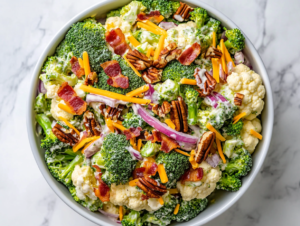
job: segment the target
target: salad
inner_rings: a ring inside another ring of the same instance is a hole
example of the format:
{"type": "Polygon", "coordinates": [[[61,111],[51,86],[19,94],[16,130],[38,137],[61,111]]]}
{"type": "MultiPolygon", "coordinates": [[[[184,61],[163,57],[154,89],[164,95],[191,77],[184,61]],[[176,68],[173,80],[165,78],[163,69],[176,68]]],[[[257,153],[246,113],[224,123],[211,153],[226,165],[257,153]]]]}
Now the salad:
{"type": "Polygon", "coordinates": [[[262,138],[260,116],[264,106],[265,89],[260,75],[254,72],[249,61],[243,52],[245,45],[245,38],[239,29],[226,29],[203,8],[194,8],[184,3],[165,0],[142,0],[131,2],[121,8],[108,12],[103,25],[93,17],[73,24],[56,50],[55,54],[46,59],[39,78],[39,86],[34,108],[36,113],[37,131],[41,137],[41,146],[45,153],[45,160],[50,172],[56,180],[65,185],[76,202],[94,212],[100,212],[114,221],[126,226],[138,226],[155,224],[162,226],[168,225],[173,221],[179,222],[188,221],[201,213],[209,205],[218,201],[211,198],[213,193],[222,190],[233,192],[238,191],[242,185],[242,178],[250,172],[253,164],[252,155],[258,143],[262,138]]]}

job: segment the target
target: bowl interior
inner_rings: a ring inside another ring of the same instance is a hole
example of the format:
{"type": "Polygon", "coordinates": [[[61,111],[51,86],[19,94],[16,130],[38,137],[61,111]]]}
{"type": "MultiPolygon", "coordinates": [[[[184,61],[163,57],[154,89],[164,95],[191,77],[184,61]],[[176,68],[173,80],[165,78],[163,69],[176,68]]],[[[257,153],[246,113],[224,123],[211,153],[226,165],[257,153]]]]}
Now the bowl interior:
{"type": "MultiPolygon", "coordinates": [[[[40,138],[36,135],[35,128],[35,123],[33,107],[37,91],[38,77],[45,58],[53,54],[56,47],[61,41],[71,25],[76,22],[92,16],[98,18],[102,17],[111,10],[122,6],[131,1],[128,0],[105,0],[87,9],[73,18],[55,35],[53,39],[46,48],[37,63],[32,78],[27,115],[27,125],[28,135],[33,154],[40,170],[48,183],[57,195],[68,205],[77,212],[83,216],[97,224],[104,225],[120,225],[113,222],[101,214],[91,212],[74,201],[66,188],[60,183],[55,180],[49,172],[44,159],[44,152],[40,147],[40,138]]],[[[173,223],[172,225],[192,226],[201,225],[211,220],[226,210],[237,201],[250,185],[260,168],[264,160],[268,150],[271,138],[273,126],[273,104],[271,88],[268,76],[262,61],[248,38],[246,38],[246,44],[245,53],[251,62],[255,71],[261,75],[266,89],[265,106],[261,116],[263,130],[262,134],[264,138],[257,147],[253,157],[254,164],[251,173],[243,179],[243,185],[238,192],[215,192],[214,196],[215,202],[209,205],[207,209],[195,218],[188,222],[182,223],[173,223]]],[[[191,5],[205,8],[211,16],[221,21],[223,26],[230,28],[238,27],[225,16],[218,11],[204,3],[197,0],[189,0],[185,2],[191,5]]]]}

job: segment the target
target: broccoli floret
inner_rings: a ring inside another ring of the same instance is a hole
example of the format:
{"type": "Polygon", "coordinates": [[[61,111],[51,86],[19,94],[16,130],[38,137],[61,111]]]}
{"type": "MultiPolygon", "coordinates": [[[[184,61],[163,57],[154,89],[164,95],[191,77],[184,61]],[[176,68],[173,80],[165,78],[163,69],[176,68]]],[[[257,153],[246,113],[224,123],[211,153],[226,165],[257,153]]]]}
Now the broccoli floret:
{"type": "Polygon", "coordinates": [[[208,201],[205,197],[205,199],[193,199],[189,201],[181,201],[179,210],[177,214],[175,215],[173,215],[173,220],[177,221],[178,222],[188,221],[194,218],[201,212],[205,209],[208,203],[208,201]]]}
{"type": "Polygon", "coordinates": [[[229,39],[224,43],[226,47],[231,54],[235,54],[235,53],[244,49],[245,45],[245,38],[239,29],[235,28],[235,29],[225,31],[225,36],[229,39]]]}
{"type": "Polygon", "coordinates": [[[53,134],[52,129],[51,122],[49,118],[44,114],[37,114],[35,118],[38,123],[42,128],[45,135],[44,139],[41,140],[41,147],[46,150],[49,150],[52,146],[56,145],[60,142],[57,137],[53,134]]]}
{"type": "Polygon", "coordinates": [[[231,176],[226,173],[222,173],[222,175],[221,179],[217,182],[217,186],[216,188],[220,190],[231,191],[238,191],[239,189],[242,185],[241,180],[235,177],[236,176],[231,176]]]}
{"type": "MultiPolygon", "coordinates": [[[[185,102],[187,104],[188,108],[188,124],[191,125],[195,125],[197,122],[197,116],[199,93],[191,86],[184,86],[184,90],[185,102]]],[[[182,85],[181,86],[182,88],[182,85]]]]}
{"type": "Polygon", "coordinates": [[[161,219],[163,219],[165,221],[172,220],[173,216],[173,213],[176,206],[179,202],[179,199],[178,199],[171,195],[169,195],[164,198],[164,203],[163,207],[162,207],[156,211],[153,212],[153,214],[156,218],[161,219]]]}
{"type": "Polygon", "coordinates": [[[98,72],[103,71],[100,64],[107,61],[111,59],[111,52],[108,48],[106,44],[105,37],[105,28],[93,18],[88,18],[81,22],[78,22],[72,25],[72,26],[65,36],[65,40],[60,44],[56,51],[56,55],[60,56],[65,54],[65,50],[72,51],[74,55],[78,58],[82,58],[82,54],[85,50],[89,56],[89,60],[92,71],[98,72]]]}
{"type": "Polygon", "coordinates": [[[189,18],[194,21],[195,21],[196,24],[198,29],[199,29],[204,25],[208,18],[208,15],[206,10],[200,7],[195,8],[192,12],[190,12],[191,17],[189,18]]]}
{"type": "Polygon", "coordinates": [[[34,109],[36,113],[43,113],[47,116],[51,116],[50,110],[51,108],[51,99],[47,99],[44,94],[40,93],[36,98],[35,102],[34,109]]]}
{"type": "Polygon", "coordinates": [[[198,66],[193,63],[192,64],[188,66],[182,65],[179,61],[175,60],[173,60],[164,68],[162,76],[162,80],[163,82],[167,80],[168,79],[175,81],[173,82],[178,82],[183,78],[194,79],[194,74],[195,68],[198,66]]]}
{"type": "Polygon", "coordinates": [[[140,152],[143,157],[150,157],[154,155],[159,151],[160,147],[160,145],[156,143],[152,143],[151,141],[147,141],[147,142],[143,147],[140,152]]]}
{"type": "Polygon", "coordinates": [[[165,184],[167,188],[173,188],[176,184],[177,181],[184,173],[189,167],[190,166],[189,159],[188,157],[177,152],[173,151],[169,152],[171,153],[160,152],[157,157],[156,159],[156,163],[161,164],[163,164],[168,178],[168,182],[165,184]]]}
{"type": "Polygon", "coordinates": [[[222,128],[223,133],[227,135],[228,136],[235,136],[240,135],[240,133],[242,129],[243,125],[243,121],[239,121],[235,124],[233,124],[232,120],[227,120],[222,128]]]}
{"type": "Polygon", "coordinates": [[[141,226],[143,225],[141,215],[140,217],[140,213],[141,212],[132,210],[129,214],[124,216],[123,220],[121,221],[122,225],[123,226],[141,226]]]}
{"type": "Polygon", "coordinates": [[[67,83],[71,86],[73,86],[77,83],[78,79],[76,75],[72,74],[70,60],[73,55],[71,51],[70,53],[66,55],[61,57],[53,56],[47,58],[47,60],[44,65],[42,71],[45,72],[38,77],[45,83],[59,84],[60,85],[65,82],[69,82],[67,83]]]}
{"type": "Polygon", "coordinates": [[[171,223],[171,219],[167,218],[158,218],[154,216],[156,215],[149,213],[148,213],[143,216],[142,220],[144,223],[144,225],[148,225],[149,226],[153,224],[155,225],[162,226],[166,226],[170,224],[171,223]]]}
{"type": "Polygon", "coordinates": [[[173,81],[169,79],[168,78],[165,82],[156,84],[154,87],[155,92],[156,91],[160,102],[167,101],[171,101],[177,99],[179,95],[179,89],[180,87],[178,83],[173,81]]]}
{"type": "Polygon", "coordinates": [[[252,165],[252,157],[251,155],[246,149],[242,148],[235,151],[234,156],[229,162],[226,166],[225,171],[226,172],[230,175],[239,178],[243,176],[245,176],[251,171],[252,165]]]}
{"type": "Polygon", "coordinates": [[[103,70],[98,74],[98,83],[95,83],[94,87],[98,88],[121,94],[125,94],[142,86],[146,84],[142,78],[136,75],[136,74],[128,65],[125,60],[124,60],[118,55],[114,55],[112,59],[118,61],[120,65],[122,72],[123,75],[128,77],[129,79],[129,88],[126,89],[118,88],[113,87],[107,84],[107,80],[109,77],[105,74],[103,70]]]}
{"type": "Polygon", "coordinates": [[[177,3],[176,4],[171,1],[167,0],[138,0],[141,1],[143,5],[147,7],[147,10],[148,12],[153,11],[159,11],[163,17],[168,18],[173,14],[174,10],[176,11],[178,7],[179,7],[177,3]]]}
{"type": "Polygon", "coordinates": [[[133,33],[133,36],[141,43],[148,43],[153,46],[153,45],[155,46],[157,45],[159,41],[160,35],[155,34],[151,32],[144,30],[137,30],[137,31],[133,33]]]}
{"type": "Polygon", "coordinates": [[[118,9],[110,11],[107,15],[107,18],[112,17],[118,17],[122,14],[120,14],[121,8],[118,8],[118,9]]]}
{"type": "Polygon", "coordinates": [[[105,169],[104,164],[105,166],[105,160],[103,156],[103,152],[99,151],[97,153],[93,155],[92,160],[91,158],[92,165],[96,165],[100,167],[101,168],[105,169]]]}
{"type": "Polygon", "coordinates": [[[123,116],[124,120],[122,123],[122,125],[128,129],[128,128],[135,127],[133,128],[141,127],[143,130],[147,125],[147,124],[141,117],[141,116],[136,114],[132,112],[128,112],[127,114],[123,116]]]}
{"type": "Polygon", "coordinates": [[[102,175],[102,180],[109,186],[114,183],[118,184],[122,183],[123,184],[127,183],[136,165],[137,161],[133,159],[131,155],[126,148],[130,146],[130,144],[125,135],[111,133],[105,137],[103,144],[100,151],[102,155],[105,162],[104,165],[105,171],[102,175]]]}
{"type": "Polygon", "coordinates": [[[180,2],[178,1],[171,1],[173,12],[173,14],[176,13],[177,10],[180,6],[180,2]]]}
{"type": "Polygon", "coordinates": [[[85,200],[81,200],[77,197],[76,193],[76,189],[75,186],[72,185],[68,187],[68,188],[73,198],[76,202],[89,209],[90,211],[95,212],[102,208],[103,204],[100,199],[94,200],[91,199],[87,197],[86,198],[85,200]]]}
{"type": "Polygon", "coordinates": [[[132,24],[136,21],[137,15],[141,12],[146,10],[147,9],[141,2],[137,1],[132,1],[127,5],[123,7],[122,8],[120,12],[121,15],[123,19],[131,24],[132,24]]]}
{"type": "Polygon", "coordinates": [[[223,151],[225,155],[229,158],[231,158],[232,157],[234,153],[234,149],[237,148],[239,149],[240,148],[244,145],[244,143],[239,136],[235,138],[228,140],[226,140],[223,146],[223,151]]]}

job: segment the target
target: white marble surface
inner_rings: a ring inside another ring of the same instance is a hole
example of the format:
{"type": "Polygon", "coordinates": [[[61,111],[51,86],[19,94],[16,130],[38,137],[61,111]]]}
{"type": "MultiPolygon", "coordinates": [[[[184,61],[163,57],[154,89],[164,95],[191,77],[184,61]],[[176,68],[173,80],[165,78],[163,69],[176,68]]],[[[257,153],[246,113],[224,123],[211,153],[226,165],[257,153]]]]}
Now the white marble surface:
{"type": "MultiPolygon", "coordinates": [[[[0,141],[1,145],[0,158],[0,224],[5,225],[76,226],[83,225],[90,226],[95,225],[76,213],[62,202],[50,188],[40,173],[32,155],[26,134],[25,113],[28,89],[32,70],[39,56],[47,44],[55,34],[70,18],[99,0],[80,1],[60,0],[0,0],[0,38],[1,44],[0,79],[0,141]]],[[[299,225],[300,219],[300,151],[300,137],[299,133],[300,123],[300,47],[299,43],[300,29],[299,23],[300,17],[299,11],[300,5],[300,0],[228,0],[224,1],[216,0],[203,0],[221,11],[241,27],[244,32],[250,39],[258,50],[268,70],[273,89],[275,106],[275,123],[273,138],[268,156],[260,172],[250,188],[241,199],[226,212],[211,222],[206,226],[221,225],[244,226],[299,225]]]]}

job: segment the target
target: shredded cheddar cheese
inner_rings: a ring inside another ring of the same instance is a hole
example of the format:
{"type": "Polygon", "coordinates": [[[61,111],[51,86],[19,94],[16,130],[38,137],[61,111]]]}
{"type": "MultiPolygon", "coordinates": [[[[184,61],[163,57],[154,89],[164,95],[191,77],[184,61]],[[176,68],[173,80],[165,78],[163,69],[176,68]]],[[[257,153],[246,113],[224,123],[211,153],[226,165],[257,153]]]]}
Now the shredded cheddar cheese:
{"type": "Polygon", "coordinates": [[[212,58],[211,61],[212,61],[213,71],[213,77],[216,81],[218,83],[220,82],[219,77],[219,66],[220,62],[219,64],[219,59],[215,58],[212,58]]]}
{"type": "Polygon", "coordinates": [[[159,55],[162,50],[164,46],[164,44],[165,36],[163,35],[161,35],[159,41],[158,46],[155,51],[154,56],[154,60],[158,60],[159,55]]]}
{"type": "Polygon", "coordinates": [[[149,90],[149,85],[145,85],[143,86],[138,88],[126,94],[126,96],[131,97],[133,97],[145,92],[149,90]]]}
{"type": "Polygon", "coordinates": [[[178,212],[180,207],[180,204],[177,204],[174,210],[174,215],[177,215],[178,212]]]}
{"type": "Polygon", "coordinates": [[[263,138],[261,134],[257,133],[255,130],[251,129],[250,132],[250,134],[261,140],[263,139],[261,138],[263,138]]]}
{"type": "Polygon", "coordinates": [[[131,44],[135,47],[139,46],[140,44],[141,43],[132,36],[129,36],[128,39],[131,44]]]}
{"type": "Polygon", "coordinates": [[[153,47],[150,47],[147,51],[146,55],[149,59],[153,50],[153,47]]]}
{"type": "Polygon", "coordinates": [[[214,31],[213,33],[212,36],[213,34],[213,39],[212,46],[215,47],[216,47],[216,33],[214,31]]]}
{"type": "Polygon", "coordinates": [[[167,35],[167,32],[166,31],[155,24],[148,20],[144,23],[155,29],[160,31],[162,33],[160,34],[167,35]]]}
{"type": "Polygon", "coordinates": [[[245,112],[243,112],[239,114],[233,118],[233,124],[235,124],[242,118],[248,114],[245,112]]]}
{"type": "Polygon", "coordinates": [[[182,151],[179,149],[175,149],[175,151],[186,156],[190,157],[190,154],[186,153],[187,152],[182,151]]]}
{"type": "Polygon", "coordinates": [[[165,119],[165,122],[170,128],[175,129],[175,125],[172,121],[171,119],[165,119]]]}
{"type": "Polygon", "coordinates": [[[119,206],[119,218],[121,222],[123,219],[123,207],[121,206],[119,206]]]}
{"type": "Polygon", "coordinates": [[[164,201],[162,197],[161,196],[158,200],[161,205],[164,205],[164,201]]]}
{"type": "Polygon", "coordinates": [[[229,53],[223,41],[224,47],[223,46],[224,50],[224,53],[223,53],[225,56],[226,61],[228,62],[232,62],[233,67],[235,67],[236,66],[229,53]]]}
{"type": "MultiPolygon", "coordinates": [[[[89,143],[85,145],[86,146],[82,149],[81,153],[84,154],[85,150],[91,145],[94,143],[93,142],[97,139],[90,141],[89,143]]],[[[100,137],[99,136],[99,138],[100,138],[100,137]]]]}
{"type": "Polygon", "coordinates": [[[130,181],[129,182],[129,186],[135,187],[137,183],[139,180],[140,179],[135,179],[130,181]]]}
{"type": "Polygon", "coordinates": [[[62,117],[57,117],[62,121],[66,124],[66,125],[72,129],[79,135],[80,135],[80,132],[69,122],[64,118],[62,117]]]}
{"type": "Polygon", "coordinates": [[[84,68],[84,64],[82,58],[78,58],[78,61],[81,68],[84,68]]]}
{"type": "Polygon", "coordinates": [[[180,81],[181,84],[193,85],[197,85],[197,84],[196,80],[192,79],[182,78],[180,81]]]}
{"type": "Polygon", "coordinates": [[[226,140],[213,126],[209,123],[207,123],[206,128],[210,130],[210,131],[215,133],[217,138],[222,141],[225,141],[226,140]]]}
{"type": "Polygon", "coordinates": [[[226,74],[228,74],[227,66],[225,60],[225,46],[224,41],[225,40],[221,39],[220,44],[220,49],[222,53],[221,62],[223,69],[226,74]]]}
{"type": "Polygon", "coordinates": [[[221,143],[219,139],[217,138],[216,137],[216,141],[219,154],[224,164],[226,163],[226,160],[222,150],[221,143]]]}
{"type": "Polygon", "coordinates": [[[83,60],[85,75],[86,77],[89,73],[90,75],[91,69],[90,71],[89,57],[87,52],[85,50],[83,53],[83,60]]]}
{"type": "Polygon", "coordinates": [[[106,124],[108,128],[109,128],[112,133],[114,132],[114,128],[112,120],[109,118],[106,119],[106,124]]]}
{"type": "Polygon", "coordinates": [[[60,103],[58,105],[59,108],[73,115],[77,114],[68,106],[64,104],[60,103]]]}
{"type": "Polygon", "coordinates": [[[95,140],[100,138],[99,136],[96,136],[92,137],[88,137],[82,140],[77,144],[74,146],[73,147],[73,152],[76,152],[88,143],[95,140]]]}
{"type": "Polygon", "coordinates": [[[191,164],[193,169],[197,169],[199,166],[199,165],[195,160],[195,150],[192,150],[190,156],[189,161],[191,164]]]}
{"type": "Polygon", "coordinates": [[[166,183],[168,182],[168,178],[163,164],[159,164],[158,167],[158,172],[162,183],[166,183]]]}
{"type": "Polygon", "coordinates": [[[142,139],[138,139],[137,150],[140,151],[142,146],[142,139]]]}
{"type": "Polygon", "coordinates": [[[149,31],[155,34],[160,35],[166,35],[166,31],[163,30],[163,31],[159,29],[152,27],[147,24],[141,22],[137,22],[137,26],[140,28],[144,28],[144,29],[149,31]]]}
{"type": "Polygon", "coordinates": [[[120,129],[122,132],[125,130],[127,129],[122,125],[117,123],[118,122],[113,122],[112,120],[112,125],[116,128],[120,129]]]}

